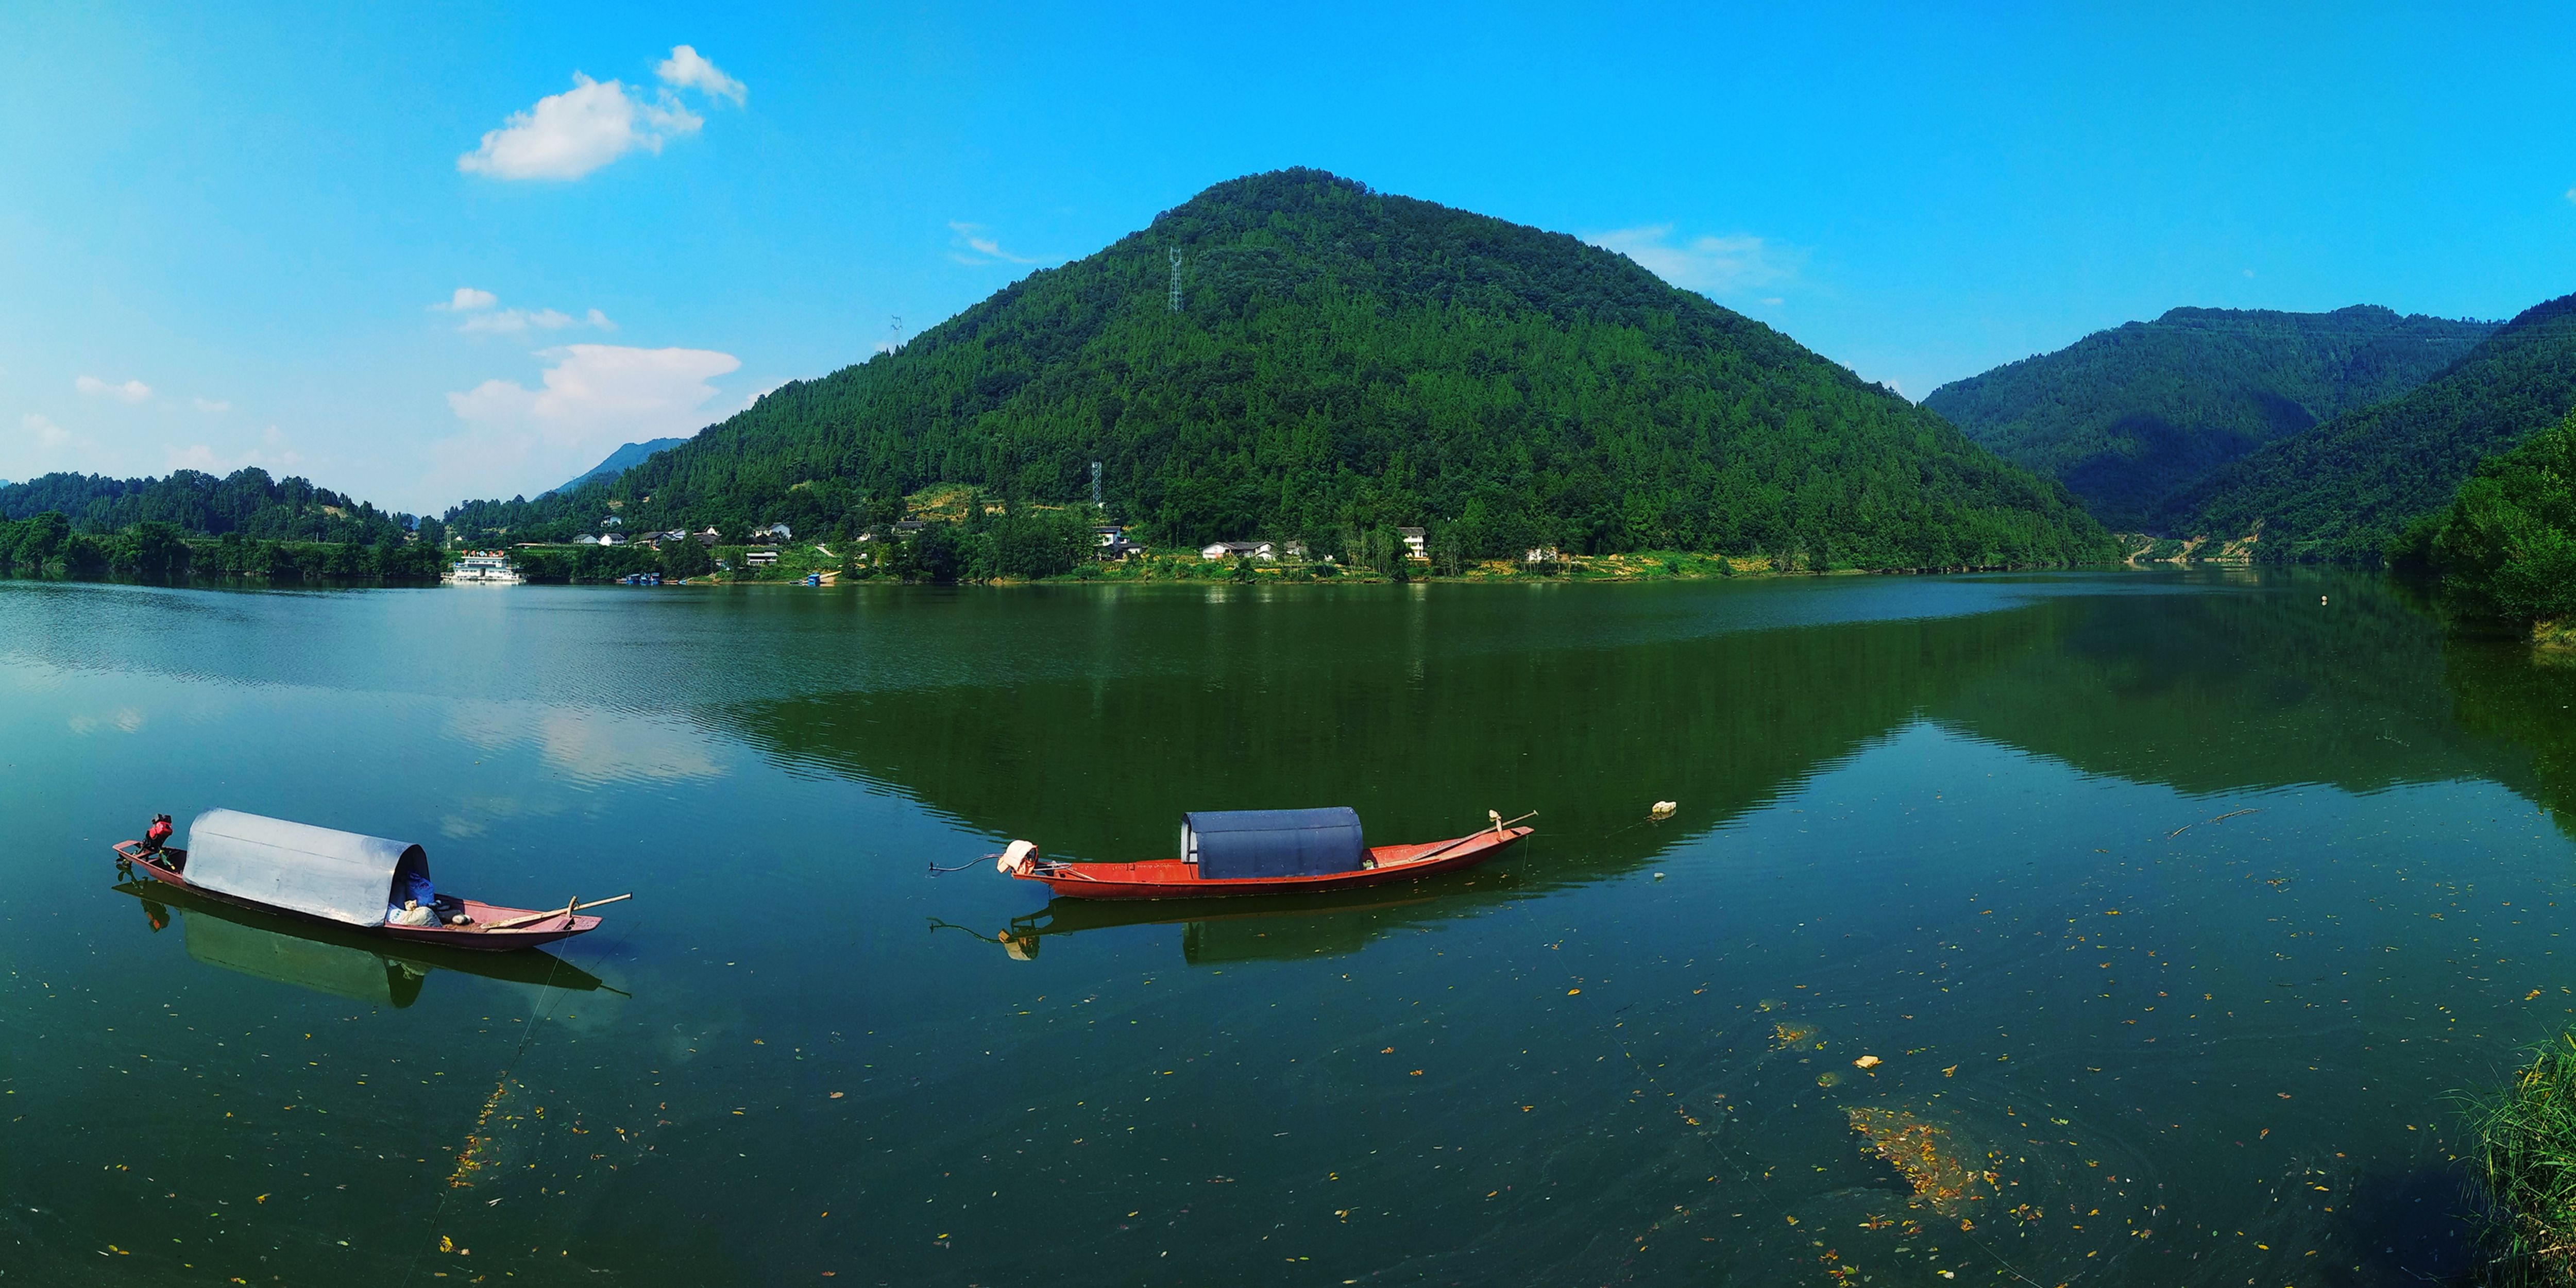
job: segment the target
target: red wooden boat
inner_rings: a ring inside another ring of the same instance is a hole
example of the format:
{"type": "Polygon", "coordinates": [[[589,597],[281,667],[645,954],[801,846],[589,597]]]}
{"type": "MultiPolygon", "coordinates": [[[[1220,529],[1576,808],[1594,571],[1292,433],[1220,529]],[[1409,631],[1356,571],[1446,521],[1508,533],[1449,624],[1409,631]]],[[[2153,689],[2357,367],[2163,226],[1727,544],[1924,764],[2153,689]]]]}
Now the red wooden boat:
{"type": "Polygon", "coordinates": [[[574,899],[558,910],[512,908],[469,899],[430,897],[436,919],[429,924],[403,924],[389,915],[407,892],[429,890],[425,852],[417,845],[219,809],[199,815],[190,827],[191,848],[150,850],[132,839],[112,846],[122,866],[162,884],[210,899],[290,917],[344,926],[390,938],[481,951],[507,951],[555,942],[597,928],[601,917],[581,915],[582,910],[631,897],[622,895],[585,904],[574,899]]]}
{"type": "Polygon", "coordinates": [[[1057,896],[1092,899],[1151,899],[1322,892],[1408,881],[1473,866],[1514,845],[1535,830],[1489,812],[1491,827],[1445,841],[1363,847],[1356,815],[1347,809],[1194,813],[1184,816],[1182,857],[1134,862],[1063,862],[1044,858],[1032,843],[1017,840],[997,858],[997,869],[1013,878],[1045,883],[1057,896]]]}

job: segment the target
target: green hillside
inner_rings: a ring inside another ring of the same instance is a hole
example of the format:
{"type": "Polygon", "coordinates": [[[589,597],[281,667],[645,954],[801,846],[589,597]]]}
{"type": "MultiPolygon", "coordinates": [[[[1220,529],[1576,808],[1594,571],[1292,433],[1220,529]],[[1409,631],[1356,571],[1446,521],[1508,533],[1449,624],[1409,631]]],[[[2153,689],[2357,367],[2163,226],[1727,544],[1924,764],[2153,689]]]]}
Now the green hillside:
{"type": "Polygon", "coordinates": [[[1221,183],[1094,256],[1026,278],[885,356],[771,393],[750,409],[608,482],[533,501],[469,503],[449,515],[466,534],[567,535],[619,500],[627,527],[791,521],[802,534],[883,522],[906,494],[942,481],[1039,502],[1084,499],[1097,460],[1111,511],[1160,544],[1294,535],[1325,551],[1352,535],[1417,523],[1461,557],[1510,557],[1541,543],[1587,553],[1662,547],[1804,555],[1810,563],[1873,567],[2055,562],[2108,556],[2108,538],[2063,489],[1986,454],[1946,422],[1757,323],[1573,238],[1401,197],[1309,169],[1221,183]],[[1173,252],[1181,254],[1181,309],[1167,308],[1173,252]]]}
{"type": "Polygon", "coordinates": [[[2447,370],[2394,400],[2352,412],[2251,453],[2171,501],[2157,518],[2170,529],[2234,535],[2261,528],[2260,556],[2277,560],[2375,560],[2409,524],[2441,510],[2477,465],[2576,410],[2576,295],[2527,309],[2447,370]]]}
{"type": "Polygon", "coordinates": [[[2452,505],[2428,533],[2430,561],[2443,572],[2446,596],[2454,610],[2523,627],[2544,623],[2576,625],[2576,415],[2531,435],[2512,450],[2485,462],[2459,489],[2452,505]]]}
{"type": "Polygon", "coordinates": [[[391,514],[293,476],[279,481],[254,466],[222,478],[182,469],[164,478],[121,479],[66,473],[49,474],[24,483],[0,486],[0,574],[57,572],[78,577],[121,573],[177,578],[195,574],[314,580],[435,578],[442,560],[443,531],[437,520],[423,520],[415,540],[410,515],[391,514]]]}
{"type": "Polygon", "coordinates": [[[2453,363],[2496,330],[2496,323],[2435,318],[2364,305],[2323,313],[2177,308],[2150,322],[2133,322],[2088,336],[2072,345],[1942,386],[1922,404],[1958,424],[1970,438],[2014,462],[2065,483],[2103,523],[2121,531],[2145,528],[2167,498],[2257,447],[2346,413],[2398,396],[2453,363]]]}
{"type": "Polygon", "coordinates": [[[116,533],[148,522],[165,523],[193,537],[237,534],[246,539],[370,544],[400,538],[409,530],[411,516],[391,514],[296,477],[277,480],[258,467],[248,467],[220,479],[200,471],[178,470],[163,478],[120,479],[60,472],[0,488],[0,518],[23,519],[50,511],[64,515],[73,530],[89,533],[116,533]]]}

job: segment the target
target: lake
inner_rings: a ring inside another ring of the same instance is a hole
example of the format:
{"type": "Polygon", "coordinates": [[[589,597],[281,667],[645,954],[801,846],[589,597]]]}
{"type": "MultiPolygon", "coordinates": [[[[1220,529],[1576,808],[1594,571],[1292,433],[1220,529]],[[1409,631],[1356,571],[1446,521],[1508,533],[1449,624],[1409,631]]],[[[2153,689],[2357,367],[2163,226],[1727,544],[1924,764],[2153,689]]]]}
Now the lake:
{"type": "Polygon", "coordinates": [[[2576,1020],[2576,963],[2555,957],[2576,901],[2576,667],[2445,635],[2397,589],[2362,575],[2243,571],[1630,584],[936,588],[511,588],[283,593],[0,581],[0,1269],[7,1284],[1566,1284],[1674,1282],[2398,1283],[2466,1265],[2458,1104],[2576,1020]],[[541,955],[441,955],[190,904],[120,885],[107,844],[220,805],[423,842],[442,888],[528,905],[635,891],[598,932],[541,955]],[[1165,857],[1184,809],[1351,804],[1378,843],[1445,837],[1533,809],[1536,837],[1455,877],[1338,898],[1086,906],[968,864],[1023,836],[1060,858],[1165,857]]]}

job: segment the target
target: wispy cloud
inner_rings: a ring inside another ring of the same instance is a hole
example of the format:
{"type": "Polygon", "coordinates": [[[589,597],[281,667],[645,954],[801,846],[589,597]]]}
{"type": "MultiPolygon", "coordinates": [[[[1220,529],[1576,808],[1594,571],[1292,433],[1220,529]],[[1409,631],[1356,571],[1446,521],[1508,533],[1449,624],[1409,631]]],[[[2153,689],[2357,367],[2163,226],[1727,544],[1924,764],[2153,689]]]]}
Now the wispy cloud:
{"type": "Polygon", "coordinates": [[[675,88],[696,88],[711,97],[727,98],[739,106],[745,102],[747,88],[742,82],[726,74],[688,45],[677,45],[673,49],[670,57],[656,66],[658,79],[675,88]]]}
{"type": "Polygon", "coordinates": [[[450,300],[427,306],[433,311],[467,314],[455,329],[465,333],[524,334],[531,331],[554,331],[583,327],[606,331],[617,331],[617,325],[596,307],[578,317],[553,309],[495,309],[499,298],[492,292],[469,287],[458,287],[450,300]]]}
{"type": "Polygon", "coordinates": [[[106,397],[131,404],[147,401],[153,396],[153,389],[139,380],[129,379],[119,383],[112,383],[86,374],[76,377],[74,382],[76,390],[85,395],[106,397]]]}
{"type": "Polygon", "coordinates": [[[586,327],[613,332],[617,326],[600,310],[592,307],[583,317],[577,318],[553,309],[524,310],[510,309],[479,313],[466,319],[458,328],[460,332],[518,334],[533,330],[552,331],[578,327],[586,327]]]}
{"type": "Polygon", "coordinates": [[[197,411],[207,414],[217,414],[231,410],[232,404],[226,400],[217,400],[194,396],[190,401],[197,411]]]}
{"type": "Polygon", "coordinates": [[[70,432],[46,416],[36,413],[27,413],[21,417],[21,428],[34,437],[39,448],[52,449],[59,448],[69,443],[73,437],[70,432]]]}
{"type": "Polygon", "coordinates": [[[1591,244],[1624,255],[1672,285],[1713,295],[1730,294],[1792,280],[1805,259],[1804,252],[1771,244],[1763,238],[1749,235],[1707,236],[1676,240],[1671,223],[1597,233],[1586,237],[1591,244]]]}
{"type": "Polygon", "coordinates": [[[1042,257],[1018,255],[1004,250],[983,225],[952,220],[948,225],[953,234],[951,258],[960,264],[981,265],[1002,262],[1017,264],[1041,263],[1042,257]]]}
{"type": "Polygon", "coordinates": [[[458,171],[505,180],[576,180],[637,149],[658,154],[667,140],[699,132],[705,121],[673,92],[674,88],[698,90],[709,97],[743,102],[747,89],[685,44],[657,67],[657,74],[669,87],[651,93],[616,80],[600,81],[575,71],[573,89],[541,98],[532,108],[510,114],[501,128],[484,134],[477,148],[456,158],[458,171]]]}
{"type": "Polygon", "coordinates": [[[305,459],[294,448],[292,441],[277,425],[266,427],[259,446],[234,454],[220,452],[211,445],[203,443],[165,449],[166,470],[189,469],[220,476],[254,465],[289,470],[299,467],[305,459]]]}

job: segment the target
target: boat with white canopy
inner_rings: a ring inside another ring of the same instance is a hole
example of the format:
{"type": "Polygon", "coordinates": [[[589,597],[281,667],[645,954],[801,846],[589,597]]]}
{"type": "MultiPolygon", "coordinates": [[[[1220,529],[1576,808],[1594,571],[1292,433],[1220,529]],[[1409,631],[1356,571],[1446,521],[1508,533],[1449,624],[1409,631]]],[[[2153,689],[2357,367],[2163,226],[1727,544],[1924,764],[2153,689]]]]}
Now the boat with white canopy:
{"type": "Polygon", "coordinates": [[[198,815],[190,824],[187,848],[156,848],[129,839],[113,846],[122,866],[169,886],[238,905],[419,942],[488,951],[533,947],[588,932],[602,920],[582,910],[632,897],[625,894],[584,904],[575,898],[556,910],[515,908],[439,894],[431,882],[425,850],[421,845],[217,808],[198,815]]]}

